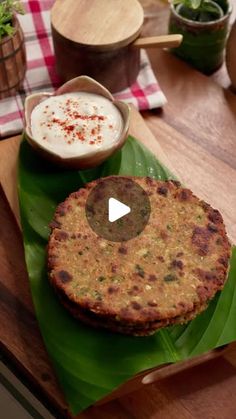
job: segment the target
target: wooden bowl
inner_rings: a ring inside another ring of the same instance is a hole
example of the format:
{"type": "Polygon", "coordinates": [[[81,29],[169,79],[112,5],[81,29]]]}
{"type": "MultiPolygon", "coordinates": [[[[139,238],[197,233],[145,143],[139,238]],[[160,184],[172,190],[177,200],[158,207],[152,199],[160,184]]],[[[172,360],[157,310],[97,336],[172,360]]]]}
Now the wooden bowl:
{"type": "Polygon", "coordinates": [[[62,167],[72,169],[88,169],[99,165],[117,150],[121,148],[127,138],[128,134],[130,115],[130,109],[128,105],[120,101],[115,100],[109,91],[103,86],[94,80],[86,76],[83,76],[72,79],[63,85],[54,93],[37,93],[26,97],[25,104],[25,129],[26,139],[30,144],[41,156],[54,163],[62,167]],[[112,147],[101,150],[94,150],[86,154],[69,157],[65,157],[59,154],[59,152],[53,151],[43,146],[33,137],[31,127],[31,115],[34,108],[42,101],[52,96],[60,95],[72,92],[83,92],[94,93],[98,95],[103,96],[112,102],[117,107],[121,114],[123,119],[123,129],[118,139],[112,147]]]}

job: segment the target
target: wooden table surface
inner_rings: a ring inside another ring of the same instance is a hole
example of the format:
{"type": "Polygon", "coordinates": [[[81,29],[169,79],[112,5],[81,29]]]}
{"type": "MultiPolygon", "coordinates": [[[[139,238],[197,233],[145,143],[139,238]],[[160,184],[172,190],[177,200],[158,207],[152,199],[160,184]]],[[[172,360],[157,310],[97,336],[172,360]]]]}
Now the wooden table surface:
{"type": "MultiPolygon", "coordinates": [[[[168,99],[168,103],[163,111],[144,112],[144,117],[147,124],[152,131],[174,168],[185,184],[197,194],[222,211],[230,237],[236,244],[236,97],[226,88],[221,87],[227,85],[227,76],[224,70],[210,78],[203,76],[166,52],[153,50],[149,53],[153,68],[168,99]]],[[[119,399],[98,407],[90,408],[78,417],[82,419],[126,419],[130,418],[141,419],[188,419],[192,418],[217,419],[227,419],[236,417],[236,401],[234,396],[236,389],[236,344],[232,344],[225,355],[152,384],[119,399]]],[[[25,365],[30,365],[38,374],[41,369],[41,364],[48,364],[48,371],[44,368],[41,377],[42,383],[47,383],[48,393],[47,402],[54,405],[56,380],[52,374],[46,351],[42,349],[40,360],[31,353],[37,354],[39,343],[41,339],[32,303],[23,261],[24,257],[22,245],[18,250],[16,258],[9,258],[9,248],[14,247],[14,243],[19,242],[20,233],[12,217],[2,193],[0,193],[0,219],[5,221],[0,223],[0,256],[2,261],[0,279],[0,325],[7,324],[8,328],[4,328],[5,334],[9,328],[9,337],[16,339],[11,343],[17,347],[20,335],[23,346],[30,349],[23,351],[19,348],[25,358],[25,365]],[[4,274],[8,275],[13,284],[17,284],[17,294],[10,294],[4,284],[4,274]],[[35,332],[31,336],[26,332],[29,327],[35,332]],[[13,323],[14,316],[19,319],[19,323],[13,323]],[[27,301],[27,312],[24,308],[27,301]]],[[[163,24],[167,9],[159,2],[158,14],[153,8],[154,0],[142,0],[147,3],[150,16],[144,29],[148,31],[156,19],[163,24]],[[150,15],[154,13],[155,19],[150,15]]],[[[66,403],[58,389],[59,406],[62,410],[66,403]]],[[[9,355],[16,367],[18,362],[17,357],[5,352],[5,356],[9,355]]],[[[23,372],[28,375],[27,367],[23,372]]]]}

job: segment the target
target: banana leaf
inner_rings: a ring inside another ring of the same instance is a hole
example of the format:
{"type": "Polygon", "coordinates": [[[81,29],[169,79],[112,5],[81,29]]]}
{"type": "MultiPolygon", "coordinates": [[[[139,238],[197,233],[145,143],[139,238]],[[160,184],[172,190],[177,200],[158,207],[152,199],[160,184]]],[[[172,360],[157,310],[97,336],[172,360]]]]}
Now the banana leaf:
{"type": "Polygon", "coordinates": [[[134,138],[129,137],[123,148],[96,169],[84,171],[66,171],[54,168],[36,155],[25,140],[21,143],[19,158],[18,187],[26,262],[35,310],[45,344],[72,413],[76,414],[105,396],[131,377],[142,371],[168,363],[178,362],[203,353],[236,340],[236,247],[233,248],[229,277],[223,291],[218,293],[209,305],[207,310],[185,325],[178,325],[163,329],[148,337],[130,337],[88,327],[73,319],[59,302],[48,281],[46,267],[46,249],[49,232],[49,223],[59,202],[63,201],[71,192],[77,190],[87,182],[97,178],[115,174],[141,176],[150,176],[157,179],[166,180],[174,177],[156,158],[153,154],[134,138]]]}

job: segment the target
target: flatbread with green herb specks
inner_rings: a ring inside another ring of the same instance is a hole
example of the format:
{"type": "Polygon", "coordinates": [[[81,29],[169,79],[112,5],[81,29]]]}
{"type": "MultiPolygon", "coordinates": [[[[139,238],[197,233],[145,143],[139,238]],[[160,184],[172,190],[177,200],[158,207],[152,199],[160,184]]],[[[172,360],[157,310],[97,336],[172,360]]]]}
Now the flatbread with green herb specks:
{"type": "MultiPolygon", "coordinates": [[[[91,190],[101,179],[88,184],[77,192],[71,194],[57,209],[51,225],[51,233],[48,246],[48,267],[50,280],[65,307],[77,318],[96,327],[103,327],[116,332],[135,335],[146,335],[171,324],[187,322],[206,308],[209,301],[224,286],[227,276],[231,248],[222,218],[219,212],[203,201],[199,199],[188,189],[184,188],[176,181],[159,181],[149,178],[129,177],[143,188],[148,194],[151,206],[151,213],[148,223],[142,233],[135,238],[122,243],[108,241],[96,235],[91,229],[86,218],[85,209],[86,200],[91,190]]],[[[119,181],[118,175],[109,178],[119,181]]]]}

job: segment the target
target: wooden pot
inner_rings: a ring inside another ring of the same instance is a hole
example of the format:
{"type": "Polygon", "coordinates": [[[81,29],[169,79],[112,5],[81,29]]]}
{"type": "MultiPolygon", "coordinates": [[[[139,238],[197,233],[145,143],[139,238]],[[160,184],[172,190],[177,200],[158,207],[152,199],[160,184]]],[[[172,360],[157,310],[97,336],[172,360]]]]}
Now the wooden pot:
{"type": "Polygon", "coordinates": [[[13,35],[3,37],[0,43],[0,98],[6,97],[16,93],[16,92],[21,86],[24,79],[25,74],[26,70],[26,56],[24,38],[23,32],[16,16],[14,16],[13,21],[14,31],[13,35]]]}
{"type": "Polygon", "coordinates": [[[89,2],[82,0],[57,0],[54,5],[51,12],[52,33],[56,59],[56,65],[58,73],[63,82],[79,75],[85,74],[95,79],[102,84],[112,92],[119,91],[132,84],[138,75],[140,62],[140,51],[131,47],[130,44],[139,34],[141,30],[143,22],[143,10],[138,0],[90,0],[89,2]]]}
{"type": "Polygon", "coordinates": [[[136,79],[140,69],[140,47],[173,47],[179,45],[182,39],[179,35],[145,38],[138,38],[142,28],[144,17],[143,9],[138,0],[89,0],[56,0],[51,12],[51,19],[52,33],[55,52],[57,71],[63,82],[67,81],[80,75],[87,75],[95,79],[113,93],[124,89],[131,85],[136,79]]]}

